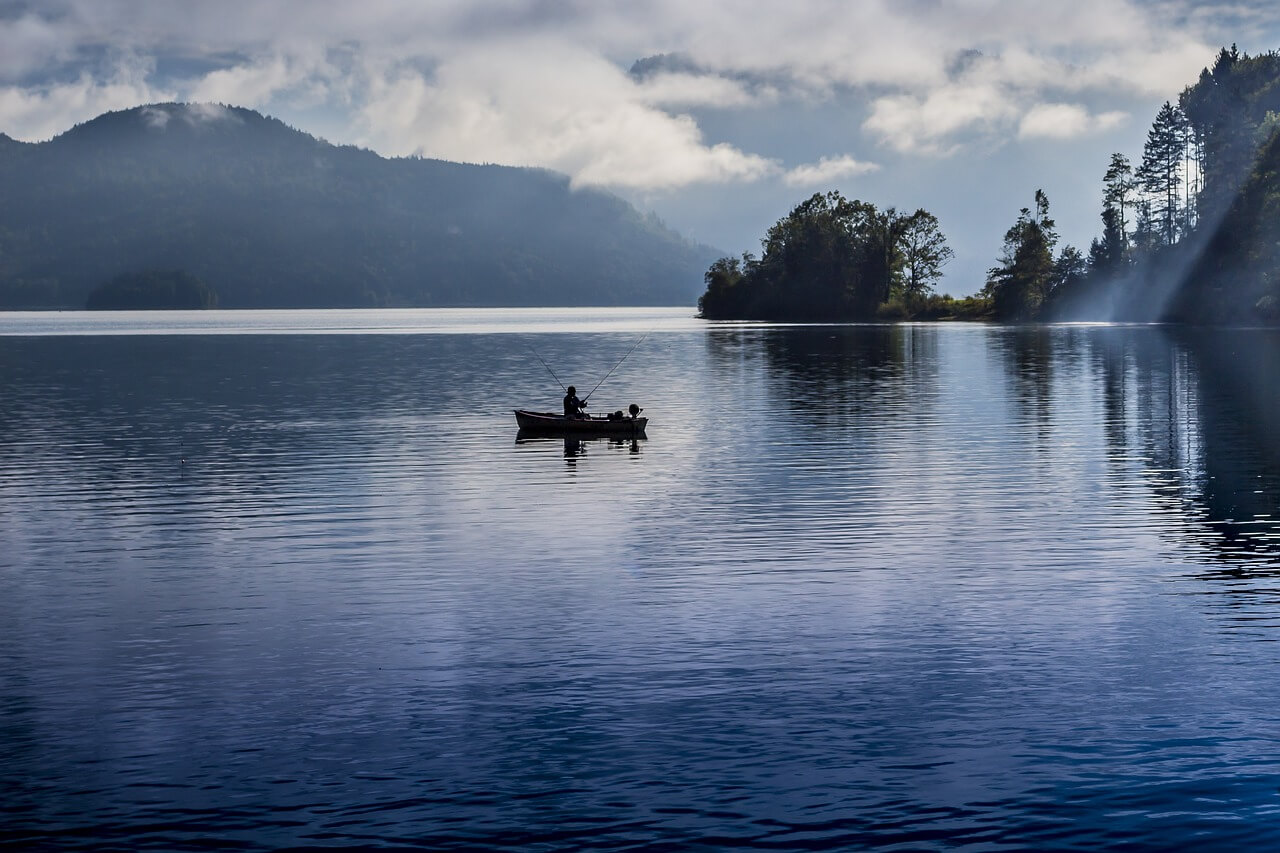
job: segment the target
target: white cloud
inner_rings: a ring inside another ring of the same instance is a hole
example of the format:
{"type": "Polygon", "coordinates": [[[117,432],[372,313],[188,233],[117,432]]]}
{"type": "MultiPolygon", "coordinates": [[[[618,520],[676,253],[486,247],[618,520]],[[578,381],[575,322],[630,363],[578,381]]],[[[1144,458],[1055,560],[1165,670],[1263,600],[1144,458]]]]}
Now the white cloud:
{"type": "Polygon", "coordinates": [[[208,124],[223,122],[239,124],[244,120],[225,105],[214,103],[196,103],[185,105],[183,111],[184,120],[193,125],[208,124]]]}
{"type": "Polygon", "coordinates": [[[933,154],[945,154],[953,151],[961,134],[978,134],[994,132],[1009,122],[1018,112],[1015,96],[995,85],[980,84],[967,86],[951,85],[940,87],[923,95],[895,95],[878,98],[873,102],[871,114],[862,126],[883,143],[902,152],[933,154]]]}
{"type": "Polygon", "coordinates": [[[61,59],[70,45],[64,34],[55,25],[34,15],[27,14],[10,21],[0,20],[0,79],[14,79],[33,71],[37,71],[51,62],[61,59]]]}
{"type": "Polygon", "coordinates": [[[1130,118],[1129,114],[1123,111],[1107,111],[1095,115],[1093,118],[1095,130],[1102,131],[1108,130],[1118,126],[1124,123],[1130,118]]]}
{"type": "Polygon", "coordinates": [[[723,143],[707,144],[692,117],[671,114],[650,104],[651,93],[616,66],[591,53],[549,41],[523,42],[494,50],[453,57],[437,66],[432,77],[406,67],[370,72],[367,101],[360,111],[364,144],[394,154],[412,153],[462,161],[545,166],[568,173],[576,184],[658,189],[703,182],[755,180],[778,171],[774,162],[723,143]]]}
{"type": "Polygon", "coordinates": [[[876,171],[880,168],[877,164],[858,160],[848,155],[837,157],[823,157],[816,163],[803,164],[788,171],[783,178],[785,184],[792,187],[810,187],[827,185],[842,179],[854,177],[876,171]]]}
{"type": "Polygon", "coordinates": [[[148,127],[157,130],[164,130],[172,121],[176,120],[194,127],[220,122],[242,123],[242,119],[229,108],[223,105],[210,103],[196,103],[194,104],[174,104],[150,105],[143,108],[140,115],[148,127]]]}
{"type": "Polygon", "coordinates": [[[148,69],[145,64],[126,62],[116,67],[107,80],[96,80],[86,72],[73,81],[33,87],[9,86],[0,87],[0,130],[15,138],[28,141],[38,141],[51,138],[75,124],[91,119],[105,112],[128,108],[147,103],[172,100],[177,96],[170,90],[152,86],[146,79],[148,69]]]}
{"type": "Polygon", "coordinates": [[[661,73],[645,79],[638,84],[639,96],[644,102],[667,109],[706,106],[724,108],[758,106],[771,102],[776,98],[777,93],[773,90],[752,94],[741,82],[710,74],[676,73],[661,73]]]}
{"type": "Polygon", "coordinates": [[[1055,103],[1051,104],[1039,104],[1031,108],[1022,118],[1019,125],[1018,136],[1022,139],[1039,138],[1068,139],[1111,128],[1124,121],[1128,116],[1125,112],[1113,111],[1093,115],[1083,106],[1076,104],[1055,103]]]}
{"type": "Polygon", "coordinates": [[[283,56],[277,55],[266,59],[248,64],[212,71],[198,81],[190,91],[190,99],[197,102],[211,102],[226,103],[253,108],[265,106],[280,92],[301,82],[305,77],[305,73],[300,71],[296,62],[292,63],[283,56]]]}
{"type": "Polygon", "coordinates": [[[855,3],[814,0],[689,3],[685,0],[638,0],[632,4],[532,3],[515,0],[361,0],[216,0],[140,4],[133,0],[42,0],[38,11],[0,22],[0,79],[18,80],[48,72],[43,82],[0,89],[0,128],[25,138],[41,138],[105,110],[161,98],[232,103],[275,112],[322,107],[346,123],[346,137],[382,151],[544,166],[567,171],[577,182],[666,189],[706,181],[749,181],[784,174],[775,161],[721,140],[708,140],[692,114],[707,108],[760,110],[789,99],[808,105],[837,97],[870,103],[863,130],[888,147],[910,154],[945,154],[972,139],[992,143],[1098,130],[1121,119],[1108,98],[1171,96],[1212,58],[1215,16],[1189,0],[1079,0],[1072,4],[1027,3],[1023,0],[867,0],[855,3]],[[188,78],[125,77],[86,60],[107,49],[219,64],[188,78]],[[636,81],[622,72],[633,59],[660,53],[683,53],[695,70],[675,69],[636,81]],[[959,69],[952,64],[958,53],[980,51],[959,69]],[[1085,116],[1057,108],[1076,106],[1085,116]]]}

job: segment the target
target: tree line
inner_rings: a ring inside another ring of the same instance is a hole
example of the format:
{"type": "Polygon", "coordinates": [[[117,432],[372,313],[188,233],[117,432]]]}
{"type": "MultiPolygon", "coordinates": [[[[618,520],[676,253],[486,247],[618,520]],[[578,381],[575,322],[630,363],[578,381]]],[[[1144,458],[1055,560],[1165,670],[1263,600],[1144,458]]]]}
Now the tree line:
{"type": "Polygon", "coordinates": [[[91,291],[86,300],[85,308],[90,310],[210,309],[218,306],[217,294],[205,282],[183,270],[146,270],[132,273],[123,273],[91,291]]]}
{"type": "Polygon", "coordinates": [[[1280,322],[1280,103],[1280,54],[1272,52],[1252,57],[1234,47],[1221,49],[1212,66],[1204,69],[1195,83],[1158,109],[1138,160],[1114,152],[1102,175],[1101,235],[1093,240],[1086,257],[1069,245],[1052,257],[1057,238],[1043,192],[1037,191],[1035,209],[1025,209],[1006,237],[1001,263],[990,270],[984,294],[992,298],[994,317],[1003,320],[1089,319],[1202,323],[1280,322]]]}
{"type": "Polygon", "coordinates": [[[721,258],[707,271],[700,308],[704,317],[815,320],[978,318],[1012,322],[1074,319],[1189,322],[1280,322],[1280,53],[1251,56],[1234,47],[1223,48],[1194,84],[1158,109],[1138,159],[1116,152],[1102,171],[1101,232],[1085,253],[1071,245],[1061,246],[1046,194],[1039,189],[1004,235],[1001,253],[978,296],[958,300],[932,293],[951,254],[936,218],[923,209],[905,215],[833,193],[813,195],[768,230],[761,257],[721,258]]]}

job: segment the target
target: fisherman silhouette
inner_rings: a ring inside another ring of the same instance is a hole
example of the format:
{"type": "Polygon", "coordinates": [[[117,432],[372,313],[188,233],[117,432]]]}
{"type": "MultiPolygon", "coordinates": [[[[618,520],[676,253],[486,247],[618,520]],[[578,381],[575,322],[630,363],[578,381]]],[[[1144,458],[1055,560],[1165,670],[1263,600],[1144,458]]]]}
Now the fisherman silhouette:
{"type": "Polygon", "coordinates": [[[583,410],[585,407],[585,401],[580,399],[576,395],[576,387],[571,385],[566,389],[567,393],[563,399],[563,409],[565,418],[585,418],[586,416],[583,410]]]}

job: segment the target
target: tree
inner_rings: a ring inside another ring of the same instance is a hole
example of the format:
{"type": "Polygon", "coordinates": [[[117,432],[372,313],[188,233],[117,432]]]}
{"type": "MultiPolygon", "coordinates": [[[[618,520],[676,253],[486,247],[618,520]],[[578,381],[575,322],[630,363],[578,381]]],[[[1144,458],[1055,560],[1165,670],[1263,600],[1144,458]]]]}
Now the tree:
{"type": "Polygon", "coordinates": [[[1056,319],[1060,318],[1066,311],[1070,311],[1079,303],[1087,284],[1089,269],[1089,264],[1081,252],[1073,246],[1068,245],[1062,249],[1052,267],[1040,316],[1056,319]]]}
{"type": "Polygon", "coordinates": [[[1094,239],[1090,247],[1088,265],[1092,274],[1104,277],[1112,277],[1122,272],[1128,262],[1127,251],[1128,240],[1120,224],[1120,215],[1117,208],[1108,206],[1104,208],[1101,214],[1104,226],[1101,239],[1094,239]]]}
{"type": "Polygon", "coordinates": [[[935,285],[942,275],[942,267],[954,257],[954,251],[947,245],[945,237],[941,231],[937,217],[923,209],[919,209],[904,220],[900,239],[903,267],[901,278],[901,290],[908,299],[918,299],[933,291],[935,285]]]}
{"type": "Polygon", "coordinates": [[[740,294],[735,289],[742,279],[745,267],[749,266],[752,258],[744,253],[741,263],[738,258],[722,257],[713,263],[703,277],[708,289],[698,300],[699,313],[721,314],[726,311],[733,312],[735,297],[740,294]]]}
{"type": "Polygon", "coordinates": [[[1280,51],[1250,56],[1233,47],[1222,49],[1213,64],[1172,103],[1163,103],[1148,134],[1140,166],[1130,179],[1123,156],[1114,154],[1104,177],[1103,233],[1089,248],[1089,276],[1092,281],[1070,300],[1072,310],[1085,308],[1085,299],[1098,302],[1102,316],[1190,322],[1230,322],[1280,319],[1273,309],[1280,299],[1280,151],[1280,51]]]}
{"type": "Polygon", "coordinates": [[[1060,290],[1074,288],[1087,276],[1088,266],[1086,260],[1080,251],[1073,246],[1068,245],[1063,248],[1053,266],[1049,283],[1049,290],[1051,294],[1060,290]]]}
{"type": "Polygon", "coordinates": [[[1034,209],[1022,208],[1018,219],[1005,235],[1000,265],[989,270],[985,292],[992,300],[995,313],[999,319],[1016,321],[1034,319],[1051,287],[1054,264],[1052,251],[1058,239],[1054,221],[1048,217],[1049,205],[1047,197],[1042,190],[1036,190],[1034,209]]]}
{"type": "Polygon", "coordinates": [[[837,192],[815,194],[795,207],[790,214],[771,226],[762,242],[761,277],[760,283],[765,291],[774,291],[767,307],[771,315],[784,315],[792,319],[843,316],[858,304],[870,301],[873,311],[876,297],[866,298],[866,291],[879,291],[875,281],[867,281],[868,248],[859,244],[866,233],[874,228],[873,221],[877,212],[873,205],[846,199],[837,192]]]}
{"type": "Polygon", "coordinates": [[[1241,54],[1233,43],[1230,49],[1221,48],[1211,69],[1203,69],[1196,84],[1184,90],[1179,98],[1179,106],[1187,118],[1198,148],[1201,182],[1199,204],[1202,214],[1217,215],[1230,203],[1253,162],[1253,147],[1250,130],[1257,117],[1251,115],[1251,83],[1263,83],[1258,88],[1266,88],[1276,73],[1277,56],[1272,53],[1252,58],[1241,54]]]}
{"type": "Polygon", "coordinates": [[[1114,153],[1104,177],[1104,208],[1112,208],[1118,212],[1117,224],[1122,241],[1127,241],[1127,225],[1126,210],[1131,201],[1131,196],[1136,187],[1132,167],[1127,157],[1120,153],[1114,153]]]}
{"type": "Polygon", "coordinates": [[[1185,150],[1185,116],[1167,100],[1158,112],[1144,146],[1143,159],[1138,171],[1138,179],[1150,199],[1152,212],[1163,245],[1172,245],[1178,237],[1180,214],[1179,190],[1185,150]]]}
{"type": "Polygon", "coordinates": [[[857,222],[856,235],[859,245],[859,264],[863,281],[862,286],[854,296],[858,316],[872,317],[879,305],[893,297],[895,284],[901,282],[904,262],[903,238],[907,218],[900,216],[894,207],[879,212],[873,205],[867,205],[863,215],[857,222]]]}
{"type": "Polygon", "coordinates": [[[893,296],[926,295],[939,276],[942,265],[952,256],[934,216],[923,209],[905,217],[892,208],[881,210],[866,202],[847,199],[837,192],[813,194],[776,223],[766,232],[759,261],[745,255],[740,265],[735,259],[721,258],[706,272],[707,291],[699,301],[702,316],[715,319],[755,318],[800,320],[871,319],[893,296]]]}
{"type": "Polygon", "coordinates": [[[182,270],[147,270],[141,272],[121,274],[91,291],[86,299],[86,308],[90,310],[204,309],[217,307],[217,294],[202,280],[182,270]]]}
{"type": "Polygon", "coordinates": [[[1134,251],[1143,255],[1150,255],[1158,246],[1161,236],[1154,220],[1151,204],[1148,199],[1140,199],[1136,206],[1135,226],[1130,238],[1134,251]]]}

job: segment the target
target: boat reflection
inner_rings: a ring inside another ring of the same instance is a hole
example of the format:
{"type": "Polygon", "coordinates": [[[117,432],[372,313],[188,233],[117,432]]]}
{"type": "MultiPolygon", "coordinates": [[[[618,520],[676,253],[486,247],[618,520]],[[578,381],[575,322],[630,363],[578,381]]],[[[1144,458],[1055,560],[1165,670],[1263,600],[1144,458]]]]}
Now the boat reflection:
{"type": "Polygon", "coordinates": [[[559,435],[545,432],[520,430],[517,434],[516,445],[543,445],[555,442],[563,442],[563,454],[566,459],[575,459],[587,455],[589,447],[603,445],[615,452],[626,450],[629,455],[638,455],[641,451],[641,443],[648,439],[642,434],[636,437],[623,437],[605,434],[559,435]]]}

